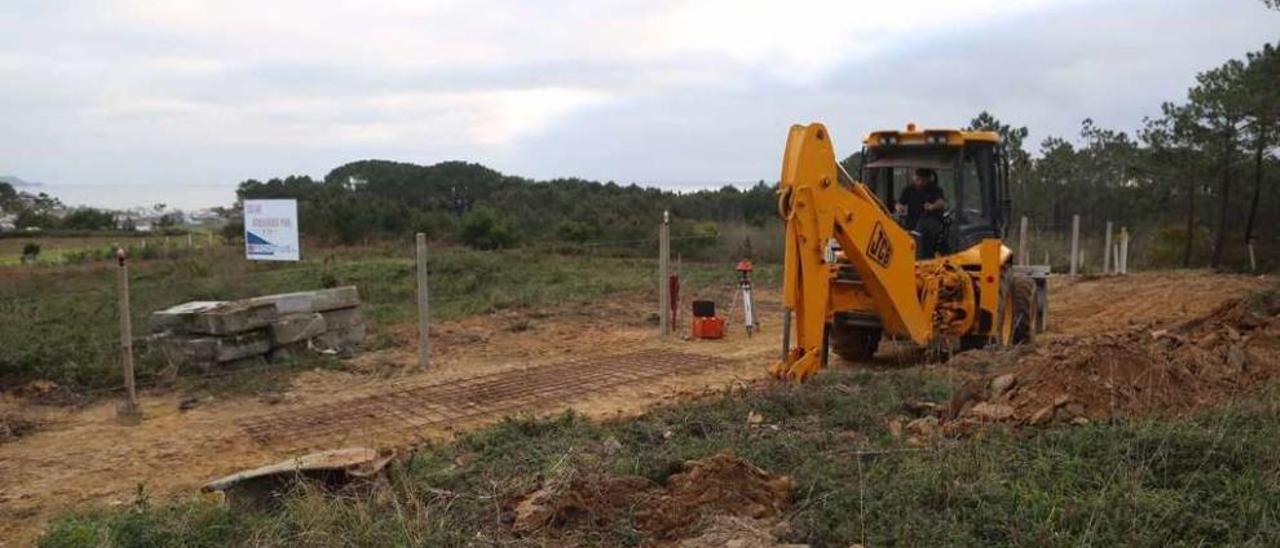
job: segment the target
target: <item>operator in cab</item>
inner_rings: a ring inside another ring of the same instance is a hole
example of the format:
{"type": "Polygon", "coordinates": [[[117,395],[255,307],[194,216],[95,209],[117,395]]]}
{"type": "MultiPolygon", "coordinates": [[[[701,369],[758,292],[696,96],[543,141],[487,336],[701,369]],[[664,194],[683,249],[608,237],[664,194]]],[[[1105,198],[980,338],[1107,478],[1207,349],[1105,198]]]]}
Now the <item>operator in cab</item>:
{"type": "Polygon", "coordinates": [[[939,185],[936,170],[925,168],[915,169],[912,184],[903,189],[895,208],[899,215],[905,214],[905,227],[920,234],[916,258],[923,259],[933,258],[940,250],[937,245],[944,229],[943,220],[946,204],[942,190],[939,185]]]}

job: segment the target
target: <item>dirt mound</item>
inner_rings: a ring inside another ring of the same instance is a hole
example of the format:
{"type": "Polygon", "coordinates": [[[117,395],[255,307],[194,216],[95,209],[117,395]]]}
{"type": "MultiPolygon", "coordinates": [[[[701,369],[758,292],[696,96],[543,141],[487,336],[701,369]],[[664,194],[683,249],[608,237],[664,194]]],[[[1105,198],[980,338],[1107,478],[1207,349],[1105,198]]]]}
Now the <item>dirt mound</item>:
{"type": "Polygon", "coordinates": [[[765,519],[777,517],[790,505],[792,484],[790,477],[773,475],[729,453],[721,453],[705,459],[685,463],[684,471],[669,478],[664,490],[636,513],[637,522],[641,529],[648,531],[663,539],[684,538],[694,530],[705,516],[716,515],[765,519]]]}
{"type": "Polygon", "coordinates": [[[963,389],[949,411],[960,423],[1003,421],[1025,424],[1072,421],[1078,423],[1107,416],[1149,414],[1165,416],[1182,414],[1229,398],[1280,375],[1280,292],[1268,292],[1254,297],[1233,300],[1204,315],[1169,328],[1152,330],[1149,326],[1138,326],[1109,333],[1053,340],[1037,348],[1024,351],[991,352],[972,358],[1007,364],[977,383],[963,389]]]}
{"type": "Polygon", "coordinates": [[[735,518],[748,518],[762,524],[773,523],[790,504],[792,484],[788,477],[773,475],[729,453],[722,453],[701,460],[684,463],[682,471],[671,476],[663,486],[641,477],[596,475],[579,477],[558,485],[547,485],[521,498],[513,507],[512,529],[516,534],[525,535],[539,532],[553,536],[560,536],[578,530],[602,529],[628,517],[633,518],[635,528],[659,540],[671,541],[693,538],[702,533],[707,521],[735,518]]]}
{"type": "Polygon", "coordinates": [[[656,485],[645,478],[630,476],[618,477],[604,476],[579,477],[564,485],[543,487],[521,499],[514,509],[513,533],[522,534],[532,533],[540,530],[559,531],[579,529],[596,529],[606,527],[620,518],[656,485]]]}
{"type": "Polygon", "coordinates": [[[787,522],[775,523],[738,517],[716,516],[708,520],[708,524],[700,535],[682,540],[675,545],[678,548],[804,548],[809,545],[780,543],[777,539],[791,531],[787,522]]]}

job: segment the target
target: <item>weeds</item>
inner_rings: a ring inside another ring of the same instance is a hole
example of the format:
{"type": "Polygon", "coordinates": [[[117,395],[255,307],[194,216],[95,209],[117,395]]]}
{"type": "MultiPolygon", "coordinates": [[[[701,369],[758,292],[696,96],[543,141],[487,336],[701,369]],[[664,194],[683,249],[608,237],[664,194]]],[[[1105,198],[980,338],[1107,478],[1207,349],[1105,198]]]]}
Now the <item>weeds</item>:
{"type": "MultiPolygon", "coordinates": [[[[950,385],[945,379],[918,369],[878,373],[833,371],[804,386],[776,384],[728,391],[707,400],[652,412],[635,420],[595,423],[570,413],[544,419],[512,418],[444,445],[425,447],[366,494],[326,493],[314,488],[298,488],[281,508],[264,514],[233,514],[207,501],[182,501],[62,517],[41,542],[45,546],[81,545],[87,538],[121,546],[162,545],[415,545],[446,546],[506,543],[546,544],[547,537],[515,538],[503,520],[508,504],[549,480],[581,474],[639,475],[662,482],[684,462],[728,450],[769,471],[791,475],[796,485],[788,541],[824,546],[871,545],[1110,545],[1149,546],[1215,544],[1266,546],[1280,542],[1280,457],[1273,448],[1280,431],[1280,391],[1273,390],[1223,409],[1170,422],[1125,418],[1066,429],[1012,431],[996,426],[970,438],[923,450],[901,450],[885,427],[887,417],[899,412],[905,400],[946,397],[950,385]],[[764,423],[752,424],[744,419],[751,411],[763,415],[764,423]],[[601,450],[610,437],[621,443],[618,451],[601,450]]],[[[629,546],[646,541],[625,519],[606,528],[565,532],[553,541],[629,546]]]]}

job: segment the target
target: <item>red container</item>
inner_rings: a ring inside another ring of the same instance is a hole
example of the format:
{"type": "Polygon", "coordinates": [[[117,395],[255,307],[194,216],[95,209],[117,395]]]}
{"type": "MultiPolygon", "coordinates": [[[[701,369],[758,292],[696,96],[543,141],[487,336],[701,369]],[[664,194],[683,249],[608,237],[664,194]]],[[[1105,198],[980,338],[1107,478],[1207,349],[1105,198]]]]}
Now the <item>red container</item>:
{"type": "Polygon", "coordinates": [[[707,339],[719,339],[724,337],[725,329],[725,319],[717,317],[694,317],[692,323],[692,336],[696,338],[707,339]]]}

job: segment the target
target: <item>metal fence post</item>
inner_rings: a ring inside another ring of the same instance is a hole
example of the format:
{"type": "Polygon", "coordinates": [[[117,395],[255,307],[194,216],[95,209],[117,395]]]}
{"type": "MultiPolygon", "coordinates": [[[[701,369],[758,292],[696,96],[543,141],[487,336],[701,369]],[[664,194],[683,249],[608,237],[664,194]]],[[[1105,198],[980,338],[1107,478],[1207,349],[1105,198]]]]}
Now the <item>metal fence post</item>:
{"type": "Polygon", "coordinates": [[[659,320],[662,337],[670,335],[670,299],[668,278],[669,274],[669,212],[664,210],[659,235],[659,263],[658,267],[659,299],[659,320]]]}
{"type": "Polygon", "coordinates": [[[426,234],[417,232],[416,239],[417,297],[417,302],[419,317],[418,333],[419,337],[419,366],[422,371],[427,371],[430,366],[431,352],[429,334],[429,309],[426,234]]]}

